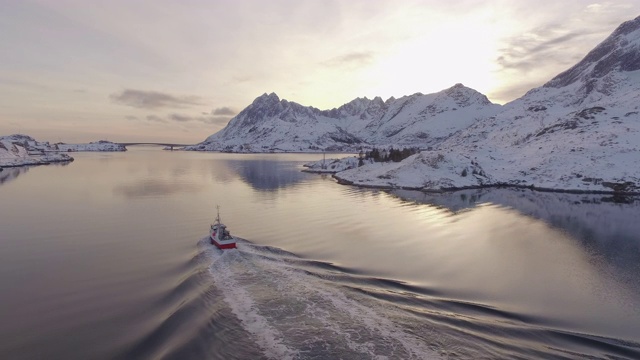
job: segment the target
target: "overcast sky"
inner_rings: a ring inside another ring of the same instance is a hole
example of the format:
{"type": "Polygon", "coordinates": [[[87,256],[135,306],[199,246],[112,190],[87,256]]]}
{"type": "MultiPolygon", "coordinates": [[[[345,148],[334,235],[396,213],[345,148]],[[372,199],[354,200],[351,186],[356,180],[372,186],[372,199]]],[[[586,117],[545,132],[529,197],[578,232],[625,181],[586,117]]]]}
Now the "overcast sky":
{"type": "Polygon", "coordinates": [[[23,133],[44,141],[85,142],[96,140],[198,142],[222,128],[231,118],[261,94],[275,92],[282,98],[326,110],[360,97],[398,97],[418,92],[431,94],[460,82],[487,95],[492,102],[503,103],[513,100],[576,63],[623,22],[640,15],[640,0],[621,1],[543,0],[497,0],[485,1],[397,0],[109,0],[0,0],[0,135],[23,133]]]}

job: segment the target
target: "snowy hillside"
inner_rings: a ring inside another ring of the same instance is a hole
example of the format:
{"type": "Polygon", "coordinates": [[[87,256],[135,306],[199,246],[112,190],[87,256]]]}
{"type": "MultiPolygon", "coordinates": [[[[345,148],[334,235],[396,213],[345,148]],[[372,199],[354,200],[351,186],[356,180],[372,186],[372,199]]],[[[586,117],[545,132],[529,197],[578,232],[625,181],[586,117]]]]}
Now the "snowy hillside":
{"type": "Polygon", "coordinates": [[[280,99],[276,94],[264,94],[232,119],[226,127],[199,144],[184,149],[188,150],[254,152],[356,151],[365,146],[396,146],[427,148],[434,145],[439,141],[485,117],[491,116],[499,112],[502,106],[490,102],[487,97],[470,88],[458,84],[439,93],[423,95],[419,93],[397,99],[391,98],[385,101],[378,97],[372,99],[358,98],[338,108],[324,111],[280,99]]]}
{"type": "Polygon", "coordinates": [[[367,166],[339,173],[338,177],[345,181],[365,185],[435,189],[496,184],[509,184],[562,190],[639,192],[640,186],[640,17],[623,24],[610,36],[573,67],[559,75],[543,86],[530,91],[521,98],[505,105],[499,113],[476,122],[440,143],[433,151],[426,151],[399,163],[382,166],[367,166]]]}

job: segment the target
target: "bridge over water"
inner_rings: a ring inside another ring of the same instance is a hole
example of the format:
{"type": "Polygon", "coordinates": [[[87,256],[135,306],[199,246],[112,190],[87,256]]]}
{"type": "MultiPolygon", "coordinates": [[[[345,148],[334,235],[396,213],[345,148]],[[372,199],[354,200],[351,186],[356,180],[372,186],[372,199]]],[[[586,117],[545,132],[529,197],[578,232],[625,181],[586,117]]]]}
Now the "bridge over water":
{"type": "Polygon", "coordinates": [[[175,146],[177,148],[194,145],[192,144],[185,144],[167,143],[147,142],[126,142],[128,143],[120,142],[122,143],[117,143],[124,146],[145,145],[153,145],[169,147],[173,150],[175,146]]]}

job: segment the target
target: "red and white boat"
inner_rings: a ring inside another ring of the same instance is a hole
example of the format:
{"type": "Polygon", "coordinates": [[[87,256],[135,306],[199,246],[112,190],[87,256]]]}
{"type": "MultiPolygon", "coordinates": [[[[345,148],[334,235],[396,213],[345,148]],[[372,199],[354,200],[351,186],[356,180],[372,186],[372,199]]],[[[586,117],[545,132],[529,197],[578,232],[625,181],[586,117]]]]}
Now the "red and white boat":
{"type": "Polygon", "coordinates": [[[210,239],[212,244],[221,249],[231,249],[236,248],[236,240],[230,233],[228,229],[227,231],[226,225],[222,224],[220,220],[219,207],[218,208],[217,216],[215,222],[211,224],[210,231],[210,239]]]}

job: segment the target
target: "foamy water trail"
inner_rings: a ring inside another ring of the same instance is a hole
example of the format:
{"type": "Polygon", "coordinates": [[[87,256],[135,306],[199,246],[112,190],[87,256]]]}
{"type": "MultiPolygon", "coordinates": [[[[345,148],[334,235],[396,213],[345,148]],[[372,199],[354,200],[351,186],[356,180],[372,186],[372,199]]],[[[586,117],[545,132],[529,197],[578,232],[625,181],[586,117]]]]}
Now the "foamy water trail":
{"type": "Polygon", "coordinates": [[[223,293],[226,300],[247,331],[253,335],[266,356],[273,358],[321,358],[335,353],[345,358],[360,358],[383,359],[397,358],[414,359],[432,359],[440,357],[422,341],[399,327],[385,315],[394,310],[378,305],[354,293],[346,294],[347,289],[307,273],[301,269],[293,267],[282,260],[287,254],[266,257],[248,243],[238,243],[238,250],[228,251],[221,255],[213,255],[214,261],[211,270],[216,285],[223,293]]]}
{"type": "Polygon", "coordinates": [[[282,341],[283,336],[278,330],[269,325],[269,321],[259,313],[258,308],[248,291],[237,282],[234,277],[238,275],[234,265],[241,265],[242,259],[238,257],[238,250],[226,250],[221,255],[219,250],[213,248],[211,254],[214,261],[210,269],[217,287],[222,291],[227,302],[235,316],[240,320],[245,330],[254,336],[255,340],[266,356],[273,359],[293,359],[297,352],[284,345],[282,341]]]}
{"type": "MultiPolygon", "coordinates": [[[[317,297],[324,301],[311,303],[311,309],[318,308],[313,311],[308,311],[311,315],[321,321],[337,336],[346,339],[347,345],[350,349],[367,354],[377,359],[385,359],[389,357],[375,353],[377,344],[388,344],[387,350],[395,349],[391,355],[393,359],[400,355],[404,358],[435,359],[439,357],[420,340],[405,332],[386,317],[380,312],[391,312],[388,308],[373,307],[372,304],[362,304],[363,299],[356,300],[349,297],[335,285],[309,275],[288,265],[282,260],[277,261],[267,260],[262,257],[256,257],[255,261],[280,273],[281,283],[292,290],[305,295],[304,298],[317,297]],[[345,322],[336,324],[327,314],[326,308],[345,315],[345,322]],[[355,336],[353,330],[360,330],[372,335],[370,340],[363,342],[355,336]]],[[[242,251],[251,252],[249,248],[242,251]]]]}

